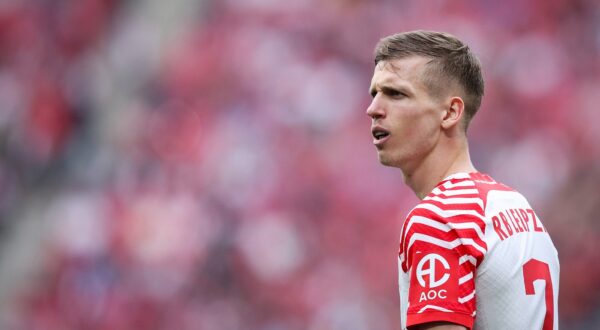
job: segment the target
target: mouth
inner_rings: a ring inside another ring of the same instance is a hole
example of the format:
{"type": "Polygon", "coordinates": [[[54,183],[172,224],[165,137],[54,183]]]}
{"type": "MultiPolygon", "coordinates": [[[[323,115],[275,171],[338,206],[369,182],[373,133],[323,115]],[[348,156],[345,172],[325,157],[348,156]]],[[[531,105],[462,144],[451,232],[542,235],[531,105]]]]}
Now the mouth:
{"type": "Polygon", "coordinates": [[[390,132],[380,127],[373,127],[372,130],[372,135],[374,139],[373,144],[379,147],[380,146],[389,138],[390,134],[390,132]]]}

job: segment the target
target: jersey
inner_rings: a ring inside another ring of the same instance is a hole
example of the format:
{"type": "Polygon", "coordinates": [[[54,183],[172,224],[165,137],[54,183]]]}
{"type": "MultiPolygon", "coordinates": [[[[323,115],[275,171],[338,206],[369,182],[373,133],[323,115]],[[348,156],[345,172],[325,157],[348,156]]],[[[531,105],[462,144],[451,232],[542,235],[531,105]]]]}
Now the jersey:
{"type": "Polygon", "coordinates": [[[481,173],[459,173],[450,176],[438,184],[408,215],[403,225],[399,253],[399,275],[402,329],[418,324],[437,321],[446,321],[462,325],[470,329],[558,329],[558,316],[557,309],[559,282],[559,262],[557,252],[546,229],[523,195],[481,173]]]}

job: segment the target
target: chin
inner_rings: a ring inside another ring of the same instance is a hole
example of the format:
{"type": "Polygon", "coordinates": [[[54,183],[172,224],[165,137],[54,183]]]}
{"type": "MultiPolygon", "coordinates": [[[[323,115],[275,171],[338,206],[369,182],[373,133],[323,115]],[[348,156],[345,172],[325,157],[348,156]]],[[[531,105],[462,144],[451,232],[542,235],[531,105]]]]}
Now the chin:
{"type": "Polygon", "coordinates": [[[378,150],[378,159],[381,164],[385,166],[398,168],[402,169],[403,168],[402,164],[403,164],[401,155],[397,154],[391,154],[388,152],[383,151],[385,150],[378,150]]]}
{"type": "Polygon", "coordinates": [[[394,161],[388,156],[385,155],[381,153],[378,154],[378,159],[381,164],[385,166],[396,167],[396,165],[394,161]]]}

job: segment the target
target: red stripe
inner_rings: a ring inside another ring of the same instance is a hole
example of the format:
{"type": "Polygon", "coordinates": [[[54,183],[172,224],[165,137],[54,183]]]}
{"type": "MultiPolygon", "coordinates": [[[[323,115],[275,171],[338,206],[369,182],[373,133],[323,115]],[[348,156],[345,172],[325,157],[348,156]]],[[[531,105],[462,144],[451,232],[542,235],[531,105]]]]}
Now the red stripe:
{"type": "MultiPolygon", "coordinates": [[[[410,252],[418,248],[426,251],[431,249],[433,247],[438,249],[442,249],[444,248],[428,242],[417,240],[411,247],[409,251],[404,254],[405,258],[403,265],[403,268],[409,269],[412,264],[412,257],[413,253],[410,252]]],[[[473,257],[477,260],[477,264],[480,264],[483,258],[483,254],[478,250],[470,245],[461,244],[452,249],[457,252],[460,258],[461,256],[468,255],[473,257]]]]}
{"type": "MultiPolygon", "coordinates": [[[[441,230],[424,224],[416,223],[411,226],[411,230],[406,235],[411,236],[416,233],[422,234],[426,235],[449,242],[454,240],[458,238],[467,238],[472,239],[479,245],[485,248],[485,241],[481,239],[475,229],[469,228],[457,228],[451,229],[447,232],[441,230]]],[[[407,242],[411,239],[407,236],[407,242]]]]}
{"type": "MultiPolygon", "coordinates": [[[[429,210],[423,209],[415,209],[409,217],[409,219],[405,222],[402,235],[402,240],[400,248],[401,253],[405,250],[412,234],[416,232],[424,234],[449,242],[454,240],[457,238],[468,238],[473,239],[473,241],[487,251],[487,243],[479,237],[474,229],[464,228],[466,229],[452,229],[447,233],[438,229],[422,224],[416,223],[410,226],[411,228],[410,232],[406,232],[411,220],[414,215],[422,216],[431,220],[445,225],[448,223],[473,223],[479,227],[482,233],[485,233],[485,223],[474,215],[459,215],[447,218],[442,218],[437,214],[429,210]]],[[[474,248],[470,248],[476,251],[475,257],[482,253],[474,248]]]]}
{"type": "Polygon", "coordinates": [[[480,197],[483,201],[484,210],[487,204],[487,197],[490,191],[494,190],[499,191],[515,191],[515,190],[503,184],[495,182],[496,181],[491,182],[475,181],[476,182],[476,186],[479,192],[480,196],[480,197]]]}
{"type": "MultiPolygon", "coordinates": [[[[415,208],[408,217],[417,216],[422,216],[443,223],[465,223],[472,222],[476,224],[484,233],[485,226],[485,222],[478,217],[474,215],[464,214],[459,214],[454,216],[448,217],[442,217],[438,214],[433,211],[427,209],[419,208],[415,208]]],[[[405,221],[406,224],[409,220],[405,221]]]]}
{"type": "Polygon", "coordinates": [[[473,193],[469,193],[453,195],[443,195],[444,192],[436,193],[432,191],[427,197],[431,197],[450,198],[479,198],[480,196],[479,192],[473,193]]]}
{"type": "Polygon", "coordinates": [[[475,290],[475,275],[476,267],[469,262],[466,262],[459,266],[459,279],[471,273],[472,273],[472,278],[461,284],[459,284],[459,291],[464,291],[460,293],[461,297],[466,295],[475,290]]]}
{"type": "MultiPolygon", "coordinates": [[[[439,201],[431,200],[424,200],[418,205],[427,204],[433,205],[443,210],[458,211],[475,211],[482,216],[484,216],[483,210],[479,204],[473,203],[455,203],[445,204],[439,201]]],[[[483,204],[483,201],[480,202],[483,204]]]]}
{"type": "MultiPolygon", "coordinates": [[[[408,309],[407,313],[407,317],[406,326],[409,327],[413,325],[426,323],[433,322],[445,321],[461,325],[469,329],[473,327],[474,322],[474,318],[470,316],[470,313],[452,313],[436,311],[429,311],[424,313],[418,314],[417,311],[418,310],[417,306],[413,306],[408,309]]],[[[469,309],[472,311],[473,309],[469,309]]]]}
{"type": "MultiPolygon", "coordinates": [[[[436,188],[443,192],[448,191],[462,190],[471,189],[476,189],[476,186],[474,182],[471,182],[474,184],[470,185],[461,185],[457,186],[447,187],[442,184],[438,185],[436,188]]],[[[462,181],[466,181],[469,179],[463,179],[463,180],[455,182],[452,182],[450,183],[454,185],[461,182],[462,181]]]]}
{"type": "MultiPolygon", "coordinates": [[[[474,243],[487,251],[487,245],[484,241],[480,239],[474,229],[460,229],[452,230],[447,233],[438,229],[422,224],[414,224],[411,228],[410,232],[407,233],[401,243],[401,248],[400,253],[404,253],[404,259],[403,268],[409,269],[412,262],[412,255],[411,251],[418,247],[428,251],[432,247],[439,248],[443,248],[433,243],[417,240],[414,243],[410,250],[408,250],[408,245],[413,235],[416,233],[427,235],[444,241],[449,243],[459,238],[465,238],[472,239],[474,243]],[[430,246],[423,246],[424,243],[430,246]]],[[[452,249],[456,251],[461,255],[469,255],[475,258],[478,264],[480,263],[484,254],[471,245],[464,244],[460,244],[452,249]]]]}
{"type": "Polygon", "coordinates": [[[443,240],[449,242],[453,241],[458,238],[465,238],[472,239],[485,250],[487,245],[484,240],[482,240],[474,229],[467,228],[463,229],[452,229],[447,232],[422,224],[413,224],[410,231],[406,233],[404,241],[406,246],[410,240],[411,236],[415,234],[415,233],[422,234],[438,239],[443,240]]]}

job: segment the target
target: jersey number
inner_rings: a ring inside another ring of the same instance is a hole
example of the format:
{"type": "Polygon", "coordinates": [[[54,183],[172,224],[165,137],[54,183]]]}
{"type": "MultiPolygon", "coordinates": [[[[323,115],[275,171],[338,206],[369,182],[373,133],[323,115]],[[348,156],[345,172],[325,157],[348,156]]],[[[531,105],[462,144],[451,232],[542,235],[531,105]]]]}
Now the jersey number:
{"type": "Polygon", "coordinates": [[[523,265],[523,272],[526,295],[535,295],[534,281],[539,280],[543,280],[546,282],[545,289],[545,298],[546,312],[542,330],[552,330],[553,328],[554,313],[553,294],[553,290],[549,267],[548,264],[536,259],[531,259],[523,265]]]}

